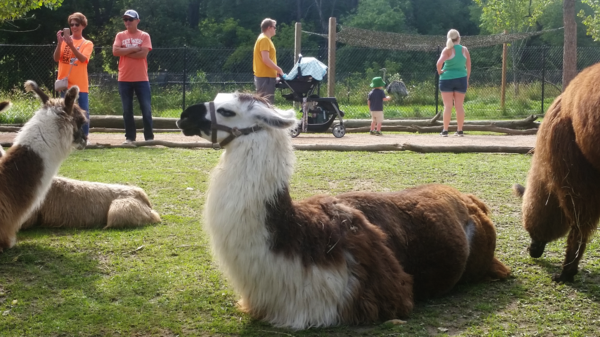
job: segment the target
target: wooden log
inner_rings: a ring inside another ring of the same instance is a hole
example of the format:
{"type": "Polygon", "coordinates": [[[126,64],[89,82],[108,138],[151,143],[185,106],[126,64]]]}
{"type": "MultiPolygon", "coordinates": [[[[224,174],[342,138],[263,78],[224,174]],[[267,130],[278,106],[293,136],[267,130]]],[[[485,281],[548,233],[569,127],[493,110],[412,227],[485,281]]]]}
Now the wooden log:
{"type": "Polygon", "coordinates": [[[294,150],[311,151],[367,151],[371,152],[386,151],[400,151],[403,149],[397,144],[383,144],[361,145],[348,145],[326,144],[294,144],[293,146],[294,150]]]}
{"type": "MultiPolygon", "coordinates": [[[[463,131],[481,131],[503,133],[511,135],[533,135],[537,134],[538,129],[537,128],[521,130],[522,129],[514,129],[489,125],[469,125],[465,124],[463,127],[463,131]]],[[[420,133],[429,133],[440,132],[441,130],[439,126],[424,127],[414,126],[412,127],[420,133]]],[[[457,125],[450,125],[448,131],[452,132],[457,130],[457,125]]]]}
{"type": "MultiPolygon", "coordinates": [[[[517,120],[466,120],[464,124],[467,125],[492,125],[507,128],[533,128],[537,126],[534,122],[538,117],[537,115],[531,115],[523,119],[517,120]]],[[[439,126],[443,125],[443,122],[438,120],[439,116],[437,115],[430,119],[417,120],[411,119],[403,119],[393,120],[387,119],[383,121],[382,125],[387,126],[434,126],[439,126]]],[[[348,119],[343,121],[346,128],[354,128],[370,126],[371,120],[367,119],[348,119]]],[[[456,121],[452,120],[449,125],[456,125],[456,121]]]]}
{"type": "Polygon", "coordinates": [[[0,126],[0,132],[18,132],[21,128],[21,126],[0,126]]]}
{"type": "Polygon", "coordinates": [[[172,148],[212,148],[212,144],[207,142],[189,142],[185,143],[165,141],[159,140],[154,140],[150,141],[138,141],[128,144],[115,145],[98,143],[96,144],[87,145],[85,149],[123,148],[134,148],[148,146],[162,146],[172,148]]]}
{"type": "MultiPolygon", "coordinates": [[[[93,127],[111,128],[115,128],[124,129],[124,124],[122,116],[109,115],[90,115],[90,125],[93,127]]],[[[175,122],[179,119],[177,118],[153,117],[153,129],[171,129],[176,128],[175,122]]],[[[143,128],[143,122],[141,116],[134,116],[136,128],[143,128]]]]}
{"type": "Polygon", "coordinates": [[[468,145],[440,146],[418,145],[414,145],[406,142],[402,147],[403,150],[407,150],[415,152],[426,153],[509,153],[526,154],[532,151],[533,147],[502,146],[490,146],[468,145]]]}
{"type": "MultiPolygon", "coordinates": [[[[381,131],[394,132],[417,132],[417,129],[413,127],[405,126],[386,126],[382,125],[381,131]]],[[[346,133],[368,133],[370,130],[370,126],[365,126],[367,127],[349,128],[346,129],[346,133]]]]}
{"type": "MultiPolygon", "coordinates": [[[[121,128],[108,128],[98,127],[94,127],[89,129],[90,133],[123,133],[125,129],[121,128]]],[[[170,133],[175,132],[179,133],[182,131],[179,129],[159,129],[153,128],[153,132],[156,133],[170,133]]],[[[142,129],[138,129],[135,131],[142,133],[143,133],[143,128],[142,129]]]]}

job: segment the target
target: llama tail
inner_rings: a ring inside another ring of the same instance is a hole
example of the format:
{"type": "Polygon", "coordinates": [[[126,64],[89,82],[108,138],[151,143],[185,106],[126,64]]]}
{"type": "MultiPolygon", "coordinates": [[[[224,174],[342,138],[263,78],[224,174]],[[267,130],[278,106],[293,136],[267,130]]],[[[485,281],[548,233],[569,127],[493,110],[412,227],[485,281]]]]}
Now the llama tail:
{"type": "Polygon", "coordinates": [[[44,104],[49,100],[49,96],[44,93],[39,87],[36,82],[35,82],[31,80],[27,80],[24,85],[25,89],[27,92],[34,91],[40,98],[44,104]]]}
{"type": "Polygon", "coordinates": [[[3,101],[1,102],[0,103],[0,113],[8,109],[12,106],[12,103],[9,101],[3,101]]]}
{"type": "Polygon", "coordinates": [[[519,184],[514,184],[512,187],[513,194],[517,197],[522,198],[525,192],[525,187],[519,184]]]}

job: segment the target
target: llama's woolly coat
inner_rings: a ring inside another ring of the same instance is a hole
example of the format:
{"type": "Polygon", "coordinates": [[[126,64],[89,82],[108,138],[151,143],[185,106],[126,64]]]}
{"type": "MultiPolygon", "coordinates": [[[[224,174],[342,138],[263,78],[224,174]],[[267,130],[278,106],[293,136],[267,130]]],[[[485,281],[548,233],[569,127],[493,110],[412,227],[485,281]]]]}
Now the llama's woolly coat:
{"type": "Polygon", "coordinates": [[[16,241],[16,234],[24,220],[29,216],[30,212],[41,204],[63,160],[65,160],[74,147],[81,149],[85,147],[87,138],[83,133],[82,128],[87,120],[84,113],[75,103],[80,89],[75,86],[66,91],[65,99],[50,99],[33,81],[27,81],[25,85],[27,90],[35,91],[44,104],[23,127],[15,139],[14,144],[0,160],[0,251],[15,245],[16,241]]]}
{"type": "Polygon", "coordinates": [[[153,210],[147,195],[140,187],[82,181],[60,177],[55,177],[42,205],[32,213],[30,217],[22,224],[21,229],[33,227],[92,228],[113,228],[139,226],[147,224],[157,223],[161,221],[159,214],[153,210]]]}
{"type": "Polygon", "coordinates": [[[530,253],[532,257],[541,257],[547,242],[554,241],[568,233],[567,249],[561,274],[553,277],[555,281],[573,281],[578,269],[578,265],[590,236],[596,229],[600,215],[600,145],[600,92],[598,88],[600,76],[600,63],[584,70],[571,81],[561,96],[557,97],[548,110],[539,130],[531,166],[527,180],[527,187],[523,196],[523,226],[529,232],[531,239],[530,253]]]}
{"type": "MultiPolygon", "coordinates": [[[[236,94],[233,99],[215,103],[218,125],[254,131],[229,143],[217,166],[212,172],[205,205],[204,222],[216,256],[236,291],[241,297],[240,306],[253,316],[276,325],[297,329],[346,323],[364,323],[407,316],[414,306],[413,297],[422,298],[445,293],[461,280],[503,279],[509,275],[509,270],[494,258],[495,229],[487,214],[488,208],[475,197],[462,194],[449,186],[431,185],[394,193],[350,193],[337,196],[316,196],[295,202],[291,198],[288,187],[295,161],[288,129],[296,123],[292,111],[277,111],[244,94],[236,94]]],[[[212,130],[206,103],[188,107],[177,124],[186,135],[198,135],[210,140],[211,132],[218,132],[218,142],[228,137],[226,132],[212,130]]]]}

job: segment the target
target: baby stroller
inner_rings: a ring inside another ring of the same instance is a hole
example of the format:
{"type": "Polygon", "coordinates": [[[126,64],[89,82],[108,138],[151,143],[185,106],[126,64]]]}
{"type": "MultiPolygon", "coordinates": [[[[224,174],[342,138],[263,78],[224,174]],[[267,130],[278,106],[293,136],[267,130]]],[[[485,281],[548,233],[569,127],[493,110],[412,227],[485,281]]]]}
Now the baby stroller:
{"type": "Polygon", "coordinates": [[[346,131],[343,121],[344,112],[340,110],[337,101],[335,97],[319,97],[320,84],[327,71],[327,66],[318,60],[312,57],[303,57],[300,55],[298,61],[288,75],[283,75],[276,87],[291,92],[286,94],[282,93],[282,97],[290,101],[298,102],[302,103],[302,117],[296,129],[292,129],[292,137],[296,137],[302,132],[326,132],[331,126],[337,117],[340,121],[332,129],[332,133],[336,138],[340,138],[344,136],[346,131]]]}

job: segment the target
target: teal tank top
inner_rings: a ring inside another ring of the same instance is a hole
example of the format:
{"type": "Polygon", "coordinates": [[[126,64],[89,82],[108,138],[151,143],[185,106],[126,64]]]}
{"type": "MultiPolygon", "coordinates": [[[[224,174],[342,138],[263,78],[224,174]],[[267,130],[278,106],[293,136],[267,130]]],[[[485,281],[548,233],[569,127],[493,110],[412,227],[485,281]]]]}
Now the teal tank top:
{"type": "Polygon", "coordinates": [[[446,80],[460,78],[467,76],[466,63],[466,58],[463,54],[462,49],[462,45],[454,45],[455,56],[451,59],[445,61],[442,69],[444,72],[440,76],[440,80],[446,80]]]}

